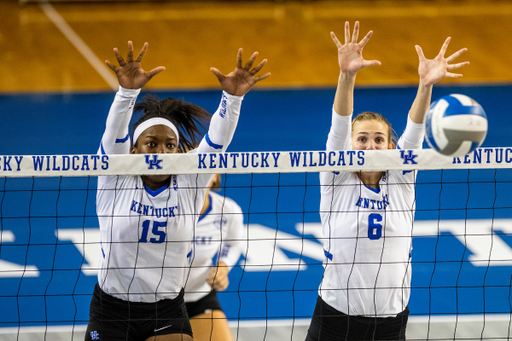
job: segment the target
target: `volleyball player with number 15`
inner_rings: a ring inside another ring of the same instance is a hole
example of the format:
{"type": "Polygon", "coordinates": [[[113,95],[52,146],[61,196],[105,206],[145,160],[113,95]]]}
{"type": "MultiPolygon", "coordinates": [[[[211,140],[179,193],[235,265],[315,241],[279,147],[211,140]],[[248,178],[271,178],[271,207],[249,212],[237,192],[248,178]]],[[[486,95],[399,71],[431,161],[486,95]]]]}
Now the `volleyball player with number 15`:
{"type": "MultiPolygon", "coordinates": [[[[415,208],[415,171],[325,172],[320,174],[321,192],[320,214],[322,223],[325,260],[323,278],[318,290],[319,294],[306,340],[338,341],[343,340],[404,340],[408,314],[408,301],[410,296],[412,233],[415,208]]],[[[337,47],[340,72],[333,108],[332,123],[327,142],[327,150],[370,150],[395,148],[391,126],[382,115],[370,112],[361,113],[352,121],[354,85],[357,72],[368,66],[381,65],[377,60],[366,61],[361,52],[372,35],[372,30],[358,43],[359,23],[355,23],[351,38],[349,23],[345,22],[345,44],[340,43],[333,32],[331,36],[337,47]]],[[[425,59],[421,47],[415,46],[419,59],[419,85],[416,97],[408,114],[406,129],[396,144],[397,149],[420,149],[424,141],[423,119],[429,107],[433,85],[445,77],[461,77],[449,71],[465,66],[468,62],[449,64],[467,49],[462,49],[446,58],[444,56],[450,41],[449,37],[444,43],[439,54],[432,60],[425,59]]]]}
{"type": "MultiPolygon", "coordinates": [[[[97,211],[100,226],[102,258],[96,285],[91,302],[89,323],[85,337],[86,341],[95,340],[161,341],[192,340],[192,332],[184,302],[184,288],[192,256],[192,242],[195,228],[212,174],[169,175],[143,176],[103,176],[98,178],[97,211]]],[[[190,149],[198,142],[201,123],[206,123],[211,116],[203,109],[190,103],[168,98],[161,100],[153,96],[135,105],[140,89],[154,76],[165,68],[159,67],[147,72],[142,69],[140,64],[148,46],[146,42],[137,58],[133,60],[133,45],[128,42],[128,59],[124,60],[115,48],[114,51],[120,66],[116,67],[107,61],[107,65],[116,73],[120,86],[109,113],[99,152],[105,154],[155,154],[183,152],[190,149]],[[128,127],[134,108],[143,111],[143,116],[134,124],[133,145],[128,132],[128,127]]],[[[243,96],[260,80],[267,78],[270,74],[255,76],[265,64],[266,59],[252,69],[257,53],[253,54],[246,66],[242,67],[242,49],[237,54],[237,64],[234,71],[225,76],[216,69],[210,69],[218,78],[223,91],[221,104],[211,119],[208,131],[196,151],[204,153],[225,151],[230,142],[237,124],[243,96]]]]}

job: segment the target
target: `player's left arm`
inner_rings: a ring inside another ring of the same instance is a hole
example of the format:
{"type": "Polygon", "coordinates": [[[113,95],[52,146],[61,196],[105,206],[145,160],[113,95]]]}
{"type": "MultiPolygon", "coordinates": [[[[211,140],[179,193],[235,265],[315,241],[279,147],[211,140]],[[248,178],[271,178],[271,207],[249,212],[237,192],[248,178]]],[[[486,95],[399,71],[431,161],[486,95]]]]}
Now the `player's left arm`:
{"type": "Polygon", "coordinates": [[[463,53],[467,51],[467,48],[462,48],[448,57],[445,58],[445,54],[451,39],[449,36],[445,41],[438,55],[433,59],[427,59],[424,55],[422,48],[418,45],[415,46],[419,59],[418,73],[420,78],[417,95],[408,114],[413,123],[422,124],[425,115],[429,107],[431,99],[433,85],[435,84],[444,78],[457,78],[462,77],[462,74],[452,73],[451,71],[460,68],[469,64],[468,61],[454,64],[450,64],[463,53]]]}
{"type": "Polygon", "coordinates": [[[242,253],[244,234],[243,217],[243,213],[240,207],[233,201],[225,197],[225,208],[226,206],[225,216],[228,224],[222,230],[223,236],[217,265],[212,269],[207,280],[208,284],[214,289],[218,291],[223,291],[228,287],[229,283],[228,275],[233,266],[237,263],[242,253]]]}
{"type": "Polygon", "coordinates": [[[423,125],[424,117],[427,112],[430,105],[433,86],[443,78],[455,78],[462,77],[462,74],[453,73],[450,71],[460,68],[469,64],[469,61],[453,64],[449,64],[463,53],[467,51],[467,48],[462,48],[445,59],[445,54],[451,39],[449,36],[445,41],[438,55],[433,59],[427,59],[424,55],[422,48],[418,45],[415,46],[419,59],[418,73],[420,78],[417,94],[409,112],[406,129],[398,142],[398,148],[405,149],[417,149],[421,148],[424,138],[423,125]]]}
{"type": "Polygon", "coordinates": [[[256,83],[270,76],[270,73],[257,76],[256,74],[263,68],[267,61],[266,59],[253,68],[251,68],[259,52],[254,52],[245,66],[242,66],[242,49],[238,49],[237,60],[235,70],[226,75],[222,74],[218,69],[212,67],[211,70],[218,79],[223,91],[222,99],[218,109],[212,118],[208,132],[201,142],[198,148],[198,152],[222,152],[226,150],[233,137],[238,121],[242,100],[245,94],[250,91],[256,83]]]}

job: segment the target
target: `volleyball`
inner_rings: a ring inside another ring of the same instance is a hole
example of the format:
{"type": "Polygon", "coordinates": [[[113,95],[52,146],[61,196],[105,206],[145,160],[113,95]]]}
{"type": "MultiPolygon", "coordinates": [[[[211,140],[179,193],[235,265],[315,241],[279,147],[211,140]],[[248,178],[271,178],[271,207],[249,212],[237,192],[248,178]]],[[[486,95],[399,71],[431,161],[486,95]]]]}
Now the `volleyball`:
{"type": "Polygon", "coordinates": [[[431,148],[444,155],[454,157],[458,157],[463,156],[473,151],[482,144],[486,136],[488,128],[488,124],[485,112],[481,105],[471,98],[465,95],[457,94],[450,94],[439,99],[431,104],[424,121],[427,142],[431,148]]]}

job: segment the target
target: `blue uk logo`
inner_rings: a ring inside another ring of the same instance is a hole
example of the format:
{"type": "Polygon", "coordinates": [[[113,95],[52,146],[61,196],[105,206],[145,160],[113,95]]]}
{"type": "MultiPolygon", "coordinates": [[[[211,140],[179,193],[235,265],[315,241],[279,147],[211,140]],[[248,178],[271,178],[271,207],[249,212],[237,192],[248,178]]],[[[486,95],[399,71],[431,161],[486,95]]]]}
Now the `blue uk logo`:
{"type": "Polygon", "coordinates": [[[402,159],[404,160],[403,164],[417,164],[417,161],[415,160],[418,156],[417,154],[413,154],[413,151],[411,150],[400,150],[400,154],[402,159]]]}
{"type": "Polygon", "coordinates": [[[159,159],[158,160],[158,155],[154,154],[153,155],[146,155],[145,156],[145,161],[148,165],[148,169],[154,169],[152,168],[161,169],[163,168],[160,164],[164,161],[159,159]],[[152,160],[151,157],[151,156],[152,156],[152,160]]]}
{"type": "MultiPolygon", "coordinates": [[[[417,154],[413,154],[412,150],[400,150],[400,154],[402,159],[404,160],[403,164],[417,164],[417,161],[415,160],[418,156],[417,154]]],[[[403,171],[403,175],[408,174],[406,173],[410,173],[413,171],[403,171]]]]}
{"type": "Polygon", "coordinates": [[[99,335],[100,334],[96,331],[92,331],[91,333],[90,331],[91,340],[100,340],[99,335]]]}

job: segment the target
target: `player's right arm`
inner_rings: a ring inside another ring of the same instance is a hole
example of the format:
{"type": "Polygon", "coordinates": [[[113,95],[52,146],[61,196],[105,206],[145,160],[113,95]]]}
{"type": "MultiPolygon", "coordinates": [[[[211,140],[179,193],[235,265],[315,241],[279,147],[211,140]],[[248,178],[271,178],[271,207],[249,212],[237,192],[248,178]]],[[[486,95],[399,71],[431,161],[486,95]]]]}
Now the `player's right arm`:
{"type": "Polygon", "coordinates": [[[102,137],[98,154],[128,154],[131,146],[131,140],[129,134],[129,125],[133,111],[134,105],[140,89],[126,89],[120,86],[111,107],[107,118],[105,131],[102,137]]]}
{"type": "Polygon", "coordinates": [[[137,58],[133,60],[133,45],[130,40],[128,43],[128,52],[126,62],[120,54],[117,48],[114,48],[115,56],[119,63],[119,67],[112,64],[107,59],[106,63],[116,74],[120,86],[108,115],[105,131],[102,138],[100,146],[99,153],[106,154],[119,154],[128,153],[131,146],[128,129],[136,99],[140,91],[153,76],[165,69],[161,66],[147,72],[142,69],[141,65],[141,61],[148,48],[148,43],[145,43],[137,58]]]}
{"type": "Polygon", "coordinates": [[[338,50],[338,60],[340,71],[333,107],[333,113],[332,124],[327,145],[327,150],[333,150],[350,149],[351,121],[353,109],[353,104],[355,81],[357,72],[368,66],[375,65],[380,65],[380,61],[374,60],[368,61],[363,58],[362,53],[364,47],[374,32],[369,31],[362,40],[358,43],[359,29],[359,22],[355,21],[352,38],[350,32],[350,26],[348,20],[345,24],[345,41],[343,45],[332,31],[331,36],[338,50]]]}

